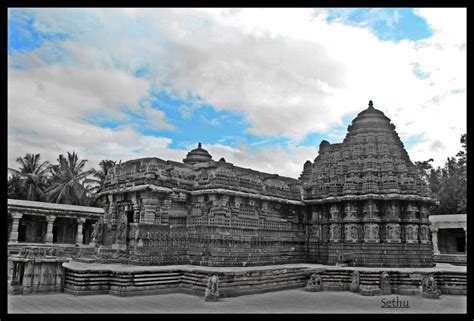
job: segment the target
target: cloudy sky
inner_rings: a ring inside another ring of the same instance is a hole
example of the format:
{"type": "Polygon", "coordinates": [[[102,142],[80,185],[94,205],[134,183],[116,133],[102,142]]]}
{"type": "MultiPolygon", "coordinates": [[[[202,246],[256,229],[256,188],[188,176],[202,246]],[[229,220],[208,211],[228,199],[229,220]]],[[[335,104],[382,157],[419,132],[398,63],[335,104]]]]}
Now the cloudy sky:
{"type": "Polygon", "coordinates": [[[222,157],[236,165],[297,178],[305,161],[316,158],[320,141],[324,139],[332,143],[342,142],[348,126],[357,113],[366,109],[369,99],[392,120],[413,161],[434,158],[434,165],[443,165],[447,157],[454,156],[461,148],[459,141],[461,134],[466,132],[466,9],[395,8],[357,9],[8,9],[8,164],[17,169],[15,159],[28,153],[41,153],[42,159],[55,163],[60,153],[76,151],[93,168],[103,159],[126,160],[142,157],[152,157],[180,161],[200,140],[216,161],[222,157]]]}

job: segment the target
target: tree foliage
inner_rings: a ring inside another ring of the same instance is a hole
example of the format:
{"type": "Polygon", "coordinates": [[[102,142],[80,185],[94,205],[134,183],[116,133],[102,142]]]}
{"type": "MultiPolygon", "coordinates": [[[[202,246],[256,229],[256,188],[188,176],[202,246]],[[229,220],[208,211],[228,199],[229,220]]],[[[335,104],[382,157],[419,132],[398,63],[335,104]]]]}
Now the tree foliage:
{"type": "Polygon", "coordinates": [[[12,195],[23,196],[25,199],[33,201],[45,201],[47,197],[46,192],[49,182],[49,175],[51,167],[48,161],[42,162],[41,163],[40,154],[27,154],[23,157],[17,157],[16,162],[20,164],[19,170],[8,168],[8,171],[13,175],[9,182],[9,194],[11,189],[12,195]]]}
{"type": "Polygon", "coordinates": [[[110,160],[102,160],[99,164],[99,170],[96,170],[93,174],[93,178],[89,178],[85,180],[85,183],[89,184],[90,188],[90,191],[97,192],[98,192],[103,185],[104,182],[109,169],[113,168],[116,164],[116,161],[110,160]]]}
{"type": "Polygon", "coordinates": [[[85,170],[85,165],[88,161],[84,159],[80,160],[78,154],[74,152],[68,152],[66,157],[61,154],[58,159],[58,164],[52,166],[52,185],[48,190],[48,199],[50,202],[76,205],[91,205],[92,201],[91,194],[85,181],[89,175],[93,175],[96,171],[93,169],[85,170]]]}
{"type": "Polygon", "coordinates": [[[99,170],[91,169],[85,169],[87,160],[79,158],[78,154],[74,152],[67,152],[67,155],[59,155],[57,162],[59,163],[53,165],[48,162],[41,162],[40,158],[40,154],[28,154],[15,160],[20,164],[18,169],[8,168],[8,198],[50,202],[66,204],[89,206],[99,206],[96,197],[96,193],[102,185],[108,170],[115,165],[115,161],[109,160],[102,160],[99,164],[99,170]]]}
{"type": "Polygon", "coordinates": [[[467,195],[467,134],[462,134],[460,141],[463,149],[457,153],[455,157],[449,157],[446,162],[444,167],[433,168],[430,163],[432,159],[421,162],[415,162],[415,165],[418,167],[423,178],[427,183],[431,191],[433,197],[439,200],[439,205],[432,208],[431,211],[432,214],[443,214],[466,213],[467,195]]]}

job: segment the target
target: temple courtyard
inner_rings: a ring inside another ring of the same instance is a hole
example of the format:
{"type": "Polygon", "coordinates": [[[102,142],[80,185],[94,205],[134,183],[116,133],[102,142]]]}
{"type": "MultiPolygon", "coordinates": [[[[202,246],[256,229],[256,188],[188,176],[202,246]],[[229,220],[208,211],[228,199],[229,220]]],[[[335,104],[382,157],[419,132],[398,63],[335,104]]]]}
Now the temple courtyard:
{"type": "Polygon", "coordinates": [[[394,295],[362,296],[356,293],[331,291],[317,292],[307,292],[300,288],[296,289],[234,297],[222,298],[215,302],[206,302],[202,297],[180,293],[125,297],[121,297],[110,295],[98,295],[76,296],[67,293],[8,296],[8,313],[93,313],[226,313],[435,313],[460,313],[465,314],[467,310],[467,297],[462,295],[441,295],[439,300],[423,298],[419,295],[394,295]]]}

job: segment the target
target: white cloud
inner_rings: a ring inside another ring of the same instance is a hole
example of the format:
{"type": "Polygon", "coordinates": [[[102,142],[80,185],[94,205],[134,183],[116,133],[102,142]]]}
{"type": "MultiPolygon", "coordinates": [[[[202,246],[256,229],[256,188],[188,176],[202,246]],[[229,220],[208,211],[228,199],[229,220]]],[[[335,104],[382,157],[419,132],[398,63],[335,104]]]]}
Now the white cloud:
{"type": "Polygon", "coordinates": [[[166,119],[165,121],[166,116],[164,112],[158,109],[154,108],[148,103],[147,103],[145,104],[144,105],[144,114],[149,127],[156,128],[165,129],[169,130],[174,129],[174,126],[166,122],[166,119]]]}
{"type": "Polygon", "coordinates": [[[239,167],[248,168],[273,174],[277,174],[294,178],[298,178],[302,171],[305,160],[313,160],[317,155],[317,149],[313,147],[308,147],[302,146],[298,147],[291,145],[286,148],[279,146],[267,146],[256,149],[252,149],[247,144],[242,144],[235,147],[231,147],[219,144],[214,144],[210,145],[203,145],[203,148],[207,150],[212,155],[214,160],[217,161],[221,158],[225,158],[226,162],[231,163],[239,167]]]}
{"type": "MultiPolygon", "coordinates": [[[[395,123],[402,140],[422,134],[422,141],[411,148],[409,152],[412,161],[432,158],[440,165],[460,149],[459,136],[466,131],[466,41],[466,9],[417,9],[417,14],[426,19],[434,32],[433,37],[415,42],[406,40],[396,43],[378,40],[367,28],[344,25],[339,22],[327,23],[324,11],[315,17],[312,9],[98,9],[70,11],[33,10],[42,31],[71,33],[75,36],[63,42],[51,42],[31,53],[16,53],[9,57],[9,63],[22,63],[26,70],[9,70],[9,127],[36,131],[38,139],[74,146],[82,146],[86,152],[97,140],[104,156],[106,152],[135,154],[128,140],[147,141],[130,128],[116,130],[102,129],[80,122],[81,117],[89,113],[103,112],[112,117],[124,117],[118,106],[127,106],[145,115],[157,128],[172,129],[162,111],[139,105],[152,89],[177,94],[183,98],[200,97],[195,104],[179,108],[179,112],[188,116],[206,101],[217,109],[239,112],[249,124],[248,133],[264,136],[285,136],[297,141],[311,132],[330,132],[338,143],[344,133],[335,132],[330,127],[340,124],[343,116],[356,113],[366,108],[369,98],[395,123]],[[58,58],[69,59],[69,65],[44,65],[42,61],[58,58]],[[430,76],[420,80],[413,72],[414,63],[430,76]],[[140,67],[147,71],[141,79],[132,76],[140,67]]],[[[316,157],[315,148],[269,148],[249,149],[241,146],[238,153],[216,147],[216,151],[232,159],[237,166],[247,166],[293,176],[301,171],[304,161],[316,157]]],[[[148,149],[146,153],[159,152],[156,156],[168,155],[182,159],[183,151],[171,149],[161,142],[158,149],[148,149]]],[[[29,153],[27,142],[17,137],[8,144],[29,153]]]]}

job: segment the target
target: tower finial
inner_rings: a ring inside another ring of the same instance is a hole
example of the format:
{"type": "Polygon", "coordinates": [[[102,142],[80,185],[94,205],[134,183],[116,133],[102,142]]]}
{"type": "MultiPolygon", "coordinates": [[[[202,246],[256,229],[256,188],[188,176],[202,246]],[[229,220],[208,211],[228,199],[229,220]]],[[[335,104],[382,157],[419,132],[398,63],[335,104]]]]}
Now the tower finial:
{"type": "Polygon", "coordinates": [[[369,100],[369,108],[373,108],[373,104],[372,100],[369,100]]]}
{"type": "Polygon", "coordinates": [[[198,143],[198,148],[201,148],[201,142],[198,143]]]}

